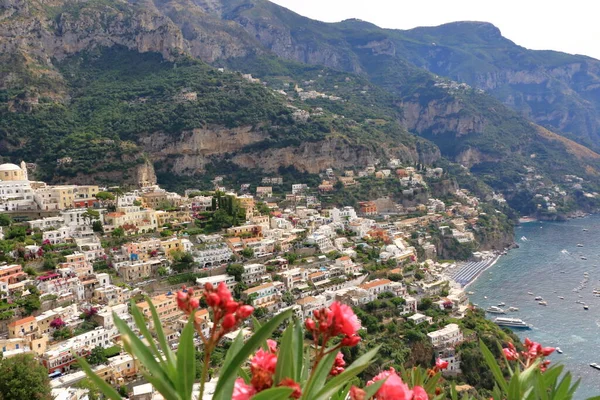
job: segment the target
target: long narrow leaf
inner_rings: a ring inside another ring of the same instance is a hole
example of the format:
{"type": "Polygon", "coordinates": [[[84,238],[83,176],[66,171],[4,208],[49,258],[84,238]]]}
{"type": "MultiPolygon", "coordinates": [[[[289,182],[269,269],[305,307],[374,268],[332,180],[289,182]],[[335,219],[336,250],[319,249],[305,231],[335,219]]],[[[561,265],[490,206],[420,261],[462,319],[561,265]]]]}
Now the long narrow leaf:
{"type": "Polygon", "coordinates": [[[101,378],[94,373],[89,365],[85,359],[81,357],[77,357],[77,361],[90,380],[95,384],[106,397],[112,400],[122,400],[122,398],[118,392],[108,384],[101,378]]]}
{"type": "Polygon", "coordinates": [[[293,344],[294,346],[293,355],[295,359],[295,365],[294,370],[295,376],[292,378],[297,382],[303,381],[302,377],[304,358],[304,345],[303,341],[304,337],[301,323],[298,319],[294,324],[293,344]]]}
{"type": "Polygon", "coordinates": [[[230,346],[226,354],[221,370],[224,370],[228,368],[235,354],[236,354],[240,351],[244,344],[243,339],[243,335],[242,331],[240,331],[230,346]]]}
{"type": "Polygon", "coordinates": [[[502,390],[505,394],[508,390],[508,386],[500,368],[497,363],[495,358],[491,352],[484,343],[480,339],[480,348],[485,360],[497,383],[502,390]]]}
{"type": "Polygon", "coordinates": [[[193,340],[194,330],[194,326],[193,322],[194,314],[191,314],[181,336],[177,353],[177,391],[183,399],[191,399],[192,391],[196,373],[195,348],[193,340]]]}
{"type": "Polygon", "coordinates": [[[115,315],[114,318],[114,322],[126,342],[127,347],[129,347],[131,351],[141,362],[151,376],[161,381],[161,387],[169,387],[174,390],[174,386],[168,374],[156,360],[151,352],[127,325],[127,324],[115,315]]]}
{"type": "Polygon", "coordinates": [[[176,369],[176,363],[175,356],[172,351],[168,344],[166,337],[163,330],[161,322],[155,307],[147,295],[145,298],[149,305],[153,321],[153,326],[161,349],[165,356],[168,364],[173,371],[177,370],[176,369]]]}
{"type": "Polygon", "coordinates": [[[387,378],[374,382],[373,384],[367,386],[363,389],[366,394],[364,398],[369,399],[374,396],[379,389],[384,383],[387,379],[387,378]]]}
{"type": "Polygon", "coordinates": [[[232,395],[234,382],[236,378],[236,373],[239,368],[248,358],[272,333],[283,321],[291,316],[293,310],[289,310],[277,315],[271,319],[255,332],[245,345],[235,354],[228,365],[221,370],[220,378],[217,384],[213,398],[215,400],[223,399],[224,400],[230,400],[232,395]]]}
{"type": "Polygon", "coordinates": [[[380,347],[379,346],[372,349],[354,361],[350,366],[346,368],[344,372],[332,378],[315,396],[316,399],[327,399],[334,393],[340,389],[344,384],[348,382],[369,366],[369,365],[375,357],[380,347]]]}
{"type": "Polygon", "coordinates": [[[310,372],[311,376],[306,386],[302,396],[302,400],[313,400],[316,398],[315,394],[322,389],[335,361],[336,353],[332,352],[323,357],[320,361],[315,370],[310,372]]]}
{"type": "Polygon", "coordinates": [[[293,337],[294,333],[292,324],[290,323],[284,332],[279,347],[277,363],[274,378],[274,383],[276,387],[282,379],[288,378],[292,379],[295,375],[294,370],[294,358],[293,337]]]}
{"type": "Polygon", "coordinates": [[[289,399],[289,396],[293,393],[293,389],[288,387],[275,387],[263,391],[253,396],[252,395],[252,400],[285,400],[289,399]]]}
{"type": "Polygon", "coordinates": [[[145,338],[149,344],[150,348],[155,356],[156,357],[163,361],[163,358],[160,353],[157,347],[153,337],[146,325],[145,319],[143,315],[132,299],[130,307],[131,309],[131,313],[133,316],[137,327],[140,332],[145,338]]]}

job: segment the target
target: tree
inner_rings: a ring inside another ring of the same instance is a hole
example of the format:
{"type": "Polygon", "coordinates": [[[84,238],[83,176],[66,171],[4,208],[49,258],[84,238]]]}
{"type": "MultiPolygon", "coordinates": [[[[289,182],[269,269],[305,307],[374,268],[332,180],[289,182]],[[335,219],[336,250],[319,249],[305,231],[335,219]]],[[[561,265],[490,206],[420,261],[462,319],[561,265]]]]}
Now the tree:
{"type": "Polygon", "coordinates": [[[105,363],[107,360],[107,358],[105,354],[104,349],[102,346],[97,346],[92,349],[92,350],[90,354],[86,357],[87,361],[93,366],[105,363]]]}
{"type": "Polygon", "coordinates": [[[8,226],[11,224],[12,220],[11,220],[10,216],[4,213],[0,213],[0,226],[8,226]]]}
{"type": "Polygon", "coordinates": [[[97,211],[90,208],[89,208],[83,213],[82,214],[82,218],[86,221],[93,222],[91,221],[99,220],[100,216],[100,213],[97,211]]]}
{"type": "Polygon", "coordinates": [[[175,271],[180,272],[193,268],[195,264],[193,256],[189,253],[184,252],[175,250],[170,253],[173,258],[173,264],[172,266],[175,271]]]}
{"type": "Polygon", "coordinates": [[[123,228],[122,227],[118,227],[114,229],[111,234],[114,237],[119,238],[123,237],[125,233],[123,228]]]}
{"type": "Polygon", "coordinates": [[[243,274],[245,270],[242,264],[236,263],[231,263],[233,264],[229,264],[226,268],[226,273],[234,277],[237,282],[241,282],[242,278],[242,274],[243,274]]]}
{"type": "Polygon", "coordinates": [[[282,301],[286,303],[289,306],[295,303],[295,299],[291,292],[287,291],[283,293],[282,297],[282,301]]]}
{"type": "Polygon", "coordinates": [[[108,200],[110,200],[111,201],[115,199],[115,196],[111,193],[103,191],[99,191],[101,192],[96,193],[95,197],[99,200],[104,202],[108,200]]]}
{"type": "Polygon", "coordinates": [[[248,247],[245,247],[240,253],[243,257],[247,258],[251,258],[254,256],[254,252],[252,248],[248,247]]]}
{"type": "Polygon", "coordinates": [[[96,220],[92,222],[92,228],[94,232],[102,233],[103,235],[104,231],[103,226],[101,221],[100,220],[96,220]]]}
{"type": "Polygon", "coordinates": [[[41,400],[52,400],[51,391],[48,376],[48,371],[30,355],[18,355],[0,361],[0,398],[3,400],[20,400],[24,399],[41,400]]]}

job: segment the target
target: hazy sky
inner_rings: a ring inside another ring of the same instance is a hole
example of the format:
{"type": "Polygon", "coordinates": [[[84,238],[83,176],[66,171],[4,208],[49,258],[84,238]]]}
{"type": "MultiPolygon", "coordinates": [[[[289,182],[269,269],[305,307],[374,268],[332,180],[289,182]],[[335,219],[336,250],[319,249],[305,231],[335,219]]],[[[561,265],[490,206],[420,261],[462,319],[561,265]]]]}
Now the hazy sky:
{"type": "Polygon", "coordinates": [[[577,54],[583,54],[600,59],[600,0],[571,0],[567,1],[547,0],[367,0],[270,0],[305,16],[327,22],[335,22],[350,18],[359,18],[385,28],[408,29],[419,26],[434,26],[449,22],[464,20],[473,20],[491,22],[499,28],[504,36],[518,44],[531,49],[548,49],[577,54]]]}

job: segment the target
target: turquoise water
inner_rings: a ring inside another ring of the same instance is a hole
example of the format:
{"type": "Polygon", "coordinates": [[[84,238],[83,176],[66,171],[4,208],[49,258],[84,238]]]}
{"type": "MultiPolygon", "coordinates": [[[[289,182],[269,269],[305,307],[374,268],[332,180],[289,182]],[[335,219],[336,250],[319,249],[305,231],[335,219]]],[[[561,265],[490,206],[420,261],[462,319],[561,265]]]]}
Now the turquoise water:
{"type": "Polygon", "coordinates": [[[600,371],[588,366],[593,362],[600,363],[600,298],[591,294],[594,288],[600,288],[600,215],[561,223],[543,222],[526,223],[516,229],[516,239],[520,247],[501,257],[495,265],[483,273],[468,289],[476,293],[470,296],[472,302],[484,308],[502,302],[506,303],[506,310],[510,306],[518,307],[521,311],[508,313],[507,316],[519,318],[533,326],[533,330],[515,332],[522,338],[528,337],[546,346],[561,347],[563,354],[554,354],[549,358],[554,362],[561,362],[577,378],[581,378],[581,385],[575,396],[576,400],[600,395],[600,371]],[[573,292],[583,279],[586,271],[590,274],[587,286],[578,293],[573,292]],[[549,302],[547,306],[539,305],[529,291],[549,302]],[[590,306],[587,312],[582,305],[575,303],[578,299],[590,306]],[[581,255],[588,260],[580,260],[581,255]],[[526,241],[520,240],[525,235],[526,241]],[[564,296],[563,301],[557,296],[564,296]],[[583,243],[583,247],[576,246],[583,243]]]}

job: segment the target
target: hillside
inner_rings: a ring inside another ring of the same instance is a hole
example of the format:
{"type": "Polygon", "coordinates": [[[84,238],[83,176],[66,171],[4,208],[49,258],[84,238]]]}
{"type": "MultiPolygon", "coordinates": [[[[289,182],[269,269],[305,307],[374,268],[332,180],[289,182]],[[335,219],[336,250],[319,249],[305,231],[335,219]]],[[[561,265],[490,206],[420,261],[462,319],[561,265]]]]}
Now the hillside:
{"type": "MultiPolygon", "coordinates": [[[[314,175],[328,168],[357,168],[396,157],[406,163],[457,163],[510,199],[526,197],[529,204],[539,188],[561,185],[567,189],[566,203],[576,200],[576,191],[599,192],[600,156],[568,139],[561,131],[548,130],[534,124],[482,90],[432,74],[399,46],[404,42],[419,43],[406,32],[384,30],[356,19],[332,25],[310,20],[267,1],[114,0],[69,1],[5,0],[0,8],[0,151],[10,159],[37,162],[39,177],[54,182],[93,180],[108,183],[123,180],[132,183],[153,164],[161,181],[177,186],[177,182],[226,172],[232,176],[267,174],[285,169],[314,175]],[[581,188],[573,189],[567,174],[583,178],[581,188]],[[540,185],[530,185],[531,175],[539,176],[540,185]],[[236,72],[251,73],[258,80],[236,72]]],[[[495,35],[491,33],[467,36],[464,52],[495,35]]],[[[461,45],[447,33],[448,45],[461,45]]]]}

